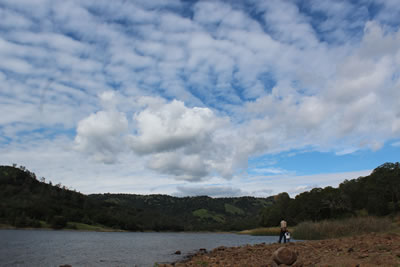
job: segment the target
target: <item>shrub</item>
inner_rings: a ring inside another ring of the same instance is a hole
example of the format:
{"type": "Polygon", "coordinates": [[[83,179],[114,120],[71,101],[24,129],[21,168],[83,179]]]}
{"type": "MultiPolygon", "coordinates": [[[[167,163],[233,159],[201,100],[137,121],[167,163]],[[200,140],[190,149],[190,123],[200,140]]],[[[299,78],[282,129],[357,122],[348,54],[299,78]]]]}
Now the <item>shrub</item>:
{"type": "Polygon", "coordinates": [[[304,222],[297,225],[293,233],[293,238],[300,240],[306,240],[325,239],[341,237],[376,232],[386,231],[390,229],[392,225],[392,221],[388,218],[384,217],[379,218],[377,217],[369,216],[367,217],[355,217],[346,219],[338,220],[326,220],[318,222],[304,222]]]}
{"type": "Polygon", "coordinates": [[[51,221],[51,227],[54,229],[61,229],[66,227],[67,225],[67,219],[65,217],[61,216],[54,216],[52,220],[51,221]]]}

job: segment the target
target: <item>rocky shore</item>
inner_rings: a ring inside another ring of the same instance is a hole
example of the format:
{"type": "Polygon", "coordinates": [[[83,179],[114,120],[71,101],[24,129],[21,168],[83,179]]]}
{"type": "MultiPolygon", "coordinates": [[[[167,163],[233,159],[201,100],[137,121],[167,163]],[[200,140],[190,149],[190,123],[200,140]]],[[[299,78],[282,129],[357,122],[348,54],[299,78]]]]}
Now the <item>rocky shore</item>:
{"type": "Polygon", "coordinates": [[[202,250],[191,256],[184,261],[171,264],[160,264],[159,267],[184,266],[250,266],[254,267],[261,266],[288,266],[284,264],[278,264],[273,259],[273,254],[280,248],[285,247],[296,254],[296,259],[291,266],[387,266],[400,266],[400,235],[395,233],[375,234],[375,233],[358,236],[335,239],[313,241],[295,242],[284,244],[264,244],[250,245],[238,247],[219,247],[209,252],[202,250]]]}

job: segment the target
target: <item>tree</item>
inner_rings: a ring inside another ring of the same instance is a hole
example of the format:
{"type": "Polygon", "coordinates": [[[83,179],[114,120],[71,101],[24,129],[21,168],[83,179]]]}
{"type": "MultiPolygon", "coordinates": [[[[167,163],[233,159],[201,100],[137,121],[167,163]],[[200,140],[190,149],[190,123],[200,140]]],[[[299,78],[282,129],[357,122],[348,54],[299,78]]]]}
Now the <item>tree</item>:
{"type": "Polygon", "coordinates": [[[50,224],[53,229],[62,229],[66,227],[67,223],[67,219],[63,216],[54,216],[51,220],[50,224]]]}

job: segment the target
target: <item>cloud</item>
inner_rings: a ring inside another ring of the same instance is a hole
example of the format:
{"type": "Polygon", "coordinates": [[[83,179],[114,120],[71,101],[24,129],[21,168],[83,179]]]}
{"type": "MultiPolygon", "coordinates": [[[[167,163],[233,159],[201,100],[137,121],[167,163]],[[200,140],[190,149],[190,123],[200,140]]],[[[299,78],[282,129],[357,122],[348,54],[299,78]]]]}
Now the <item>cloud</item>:
{"type": "Polygon", "coordinates": [[[235,188],[228,186],[177,186],[178,192],[177,192],[173,194],[180,197],[189,196],[199,196],[220,197],[232,197],[243,196],[243,192],[244,193],[241,189],[235,188]]]}
{"type": "Polygon", "coordinates": [[[400,147],[400,141],[396,142],[395,142],[391,144],[392,146],[396,147],[400,147]]]}
{"type": "Polygon", "coordinates": [[[379,4],[382,9],[377,15],[377,20],[383,23],[393,27],[398,27],[398,19],[397,15],[400,10],[400,9],[396,1],[397,0],[386,0],[388,1],[380,0],[375,1],[379,4]]]}
{"type": "Polygon", "coordinates": [[[18,29],[23,28],[27,28],[32,25],[32,23],[29,19],[14,11],[8,10],[1,8],[0,9],[0,17],[2,17],[2,27],[9,29],[18,28],[18,29]]]}
{"type": "Polygon", "coordinates": [[[188,108],[181,102],[175,100],[169,103],[163,103],[147,97],[146,102],[154,104],[145,107],[142,111],[135,114],[133,122],[135,126],[136,135],[129,135],[127,139],[130,146],[136,153],[150,155],[148,167],[159,172],[174,175],[179,179],[196,181],[214,173],[214,172],[226,178],[231,178],[233,174],[247,165],[247,157],[263,147],[255,140],[243,138],[248,132],[242,128],[236,129],[226,117],[217,117],[211,109],[198,107],[188,108]]]}
{"type": "Polygon", "coordinates": [[[324,40],[333,43],[342,43],[355,40],[361,37],[360,32],[364,26],[365,22],[369,20],[369,13],[367,5],[361,5],[347,1],[339,1],[328,3],[330,2],[312,0],[305,2],[306,6],[310,11],[312,15],[316,15],[317,19],[312,24],[324,40]],[[325,14],[321,17],[316,14],[325,14]]]}
{"type": "MultiPolygon", "coordinates": [[[[262,197],[266,197],[274,195],[274,190],[270,189],[260,189],[262,190],[258,190],[252,191],[250,195],[253,196],[262,197]]],[[[276,195],[276,192],[275,193],[276,195]]]]}
{"type": "Polygon", "coordinates": [[[260,7],[265,9],[264,17],[266,25],[269,25],[272,35],[279,40],[288,43],[294,43],[301,47],[312,47],[318,45],[318,40],[316,39],[316,35],[312,27],[309,23],[309,18],[300,12],[298,6],[288,1],[273,0],[260,4],[260,7]]]}
{"type": "Polygon", "coordinates": [[[215,172],[227,178],[231,177],[238,167],[235,163],[234,147],[230,147],[231,143],[227,140],[220,140],[233,136],[229,133],[230,123],[227,118],[216,116],[211,109],[195,107],[191,108],[186,107],[182,102],[175,100],[169,103],[164,103],[156,105],[149,105],[143,110],[134,115],[134,120],[136,135],[129,135],[127,140],[134,152],[141,154],[147,154],[151,156],[149,160],[148,167],[159,172],[174,175],[179,179],[197,181],[215,172]]]}
{"type": "Polygon", "coordinates": [[[160,106],[151,106],[135,115],[135,122],[137,126],[138,135],[130,137],[130,145],[135,152],[145,154],[170,151],[185,147],[194,147],[200,142],[208,141],[213,131],[224,123],[221,119],[217,118],[209,108],[197,108],[199,107],[189,108],[185,107],[183,102],[175,100],[160,106]]]}
{"type": "Polygon", "coordinates": [[[75,148],[80,151],[91,154],[95,160],[106,163],[114,163],[119,152],[123,151],[124,145],[122,138],[123,134],[128,130],[128,121],[125,115],[115,109],[113,101],[114,101],[114,95],[110,92],[105,92],[100,97],[104,105],[107,109],[103,111],[99,111],[82,120],[78,123],[77,132],[75,139],[75,148]]]}
{"type": "Polygon", "coordinates": [[[271,94],[259,98],[255,101],[247,103],[246,110],[259,118],[249,120],[247,125],[251,130],[256,139],[270,139],[269,150],[273,151],[274,144],[279,144],[279,150],[292,149],[301,144],[299,147],[310,145],[317,149],[327,149],[337,151],[348,151],[350,148],[355,151],[366,147],[375,150],[380,148],[384,139],[396,136],[394,123],[398,116],[398,107],[393,101],[394,97],[398,97],[398,81],[396,63],[396,56],[399,52],[397,44],[399,32],[389,32],[384,34],[381,27],[375,23],[368,23],[365,29],[365,34],[359,47],[348,56],[338,57],[336,70],[330,78],[323,84],[319,91],[313,92],[311,96],[306,94],[298,94],[296,88],[291,85],[278,83],[272,90],[271,94]],[[366,129],[374,129],[373,133],[366,129]],[[386,52],[392,55],[390,58],[386,52]]]}
{"type": "Polygon", "coordinates": [[[130,122],[124,113],[117,110],[116,95],[112,92],[106,92],[100,95],[101,102],[105,109],[92,114],[78,123],[77,134],[75,138],[76,149],[90,154],[97,160],[102,162],[111,163],[116,160],[118,153],[125,151],[129,146],[135,154],[146,156],[148,160],[147,166],[151,169],[164,174],[172,175],[181,180],[197,181],[215,172],[227,178],[231,177],[240,166],[236,161],[244,160],[236,158],[235,147],[231,147],[230,138],[238,138],[229,133],[230,123],[227,118],[216,116],[211,109],[197,107],[189,108],[185,106],[183,102],[175,100],[167,102],[157,98],[138,98],[136,105],[143,108],[134,114],[133,118],[130,122]]]}
{"type": "Polygon", "coordinates": [[[278,194],[286,191],[291,197],[295,197],[298,194],[316,187],[322,187],[331,186],[336,187],[346,179],[355,179],[362,176],[366,176],[370,174],[372,170],[362,170],[360,171],[356,171],[336,173],[322,173],[310,175],[297,175],[293,174],[271,175],[251,175],[244,177],[237,178],[238,180],[234,182],[237,187],[245,189],[247,192],[251,192],[251,195],[263,197],[278,194]]]}
{"type": "Polygon", "coordinates": [[[279,168],[275,168],[271,167],[273,168],[257,168],[252,171],[259,174],[282,174],[287,172],[288,171],[279,168]]]}
{"type": "Polygon", "coordinates": [[[188,181],[206,180],[216,176],[232,179],[246,170],[248,158],[297,149],[328,151],[341,155],[367,149],[376,151],[389,140],[398,140],[400,132],[400,70],[400,35],[396,0],[369,2],[340,1],[328,4],[323,1],[279,1],[235,3],[216,1],[181,2],[177,1],[105,1],[74,1],[22,0],[14,1],[4,0],[0,8],[0,32],[0,114],[0,129],[2,146],[12,151],[17,144],[61,138],[84,156],[91,155],[97,162],[118,164],[119,159],[139,159],[147,173],[188,181]]]}
{"type": "Polygon", "coordinates": [[[312,190],[314,188],[318,188],[318,186],[316,185],[301,185],[291,190],[290,191],[291,194],[295,194],[295,195],[308,191],[312,190]]]}
{"type": "Polygon", "coordinates": [[[173,175],[179,179],[191,181],[197,181],[208,175],[210,171],[210,168],[205,161],[206,160],[199,155],[184,155],[178,152],[172,153],[173,152],[165,153],[159,153],[152,156],[148,163],[148,167],[160,173],[168,174],[173,175]]]}
{"type": "Polygon", "coordinates": [[[12,58],[2,57],[1,59],[0,68],[20,74],[27,74],[31,72],[32,71],[32,67],[29,63],[24,60],[16,58],[12,58]]]}

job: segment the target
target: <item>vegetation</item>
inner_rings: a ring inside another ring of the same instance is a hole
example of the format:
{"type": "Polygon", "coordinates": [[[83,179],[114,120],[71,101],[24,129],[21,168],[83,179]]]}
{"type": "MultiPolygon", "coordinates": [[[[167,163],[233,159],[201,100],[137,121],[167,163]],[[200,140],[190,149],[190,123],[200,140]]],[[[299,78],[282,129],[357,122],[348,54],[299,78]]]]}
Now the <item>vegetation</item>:
{"type": "Polygon", "coordinates": [[[64,228],[68,229],[86,231],[91,231],[104,232],[117,231],[114,229],[109,227],[105,227],[100,225],[90,225],[82,223],[74,222],[68,222],[66,227],[64,228]]]}
{"type": "Polygon", "coordinates": [[[306,240],[325,239],[341,237],[348,236],[357,235],[374,232],[378,232],[387,231],[398,227],[397,225],[393,225],[393,223],[391,219],[387,217],[382,217],[382,218],[371,216],[366,217],[355,217],[346,219],[334,220],[325,220],[318,222],[303,222],[296,226],[294,231],[292,235],[294,239],[302,240],[306,240]]]}
{"type": "Polygon", "coordinates": [[[127,194],[101,194],[85,195],[71,190],[60,184],[53,185],[44,178],[38,180],[35,174],[22,167],[0,166],[0,225],[11,225],[17,227],[51,227],[55,229],[102,230],[119,229],[134,231],[143,231],[147,230],[160,231],[235,231],[257,227],[260,220],[259,212],[264,207],[272,204],[272,198],[257,198],[251,197],[229,198],[191,197],[178,198],[165,195],[151,195],[147,196],[127,194]]]}
{"type": "Polygon", "coordinates": [[[340,184],[338,188],[329,187],[321,188],[315,188],[310,191],[299,194],[293,199],[286,193],[282,193],[274,197],[274,204],[263,209],[261,223],[262,226],[277,226],[280,220],[285,218],[289,225],[296,225],[302,222],[309,221],[321,221],[325,220],[349,218],[363,215],[382,216],[393,215],[400,212],[400,163],[386,163],[376,168],[369,176],[350,180],[346,180],[340,184]]]}
{"type": "Polygon", "coordinates": [[[353,233],[367,232],[385,229],[381,226],[391,225],[381,217],[390,216],[394,217],[400,213],[400,163],[386,163],[376,168],[369,176],[344,181],[337,187],[315,188],[310,191],[299,194],[293,199],[285,192],[269,198],[240,197],[236,198],[185,197],[181,198],[164,195],[102,194],[85,195],[57,184],[53,185],[44,178],[38,180],[35,174],[22,167],[0,166],[0,226],[29,227],[50,227],[57,229],[105,230],[118,229],[133,231],[240,231],[246,229],[257,229],[241,233],[278,235],[280,220],[284,218],[292,228],[294,239],[316,239],[343,236],[353,233]]]}
{"type": "MultiPolygon", "coordinates": [[[[248,230],[240,231],[239,234],[243,234],[259,236],[259,235],[264,236],[276,236],[280,234],[280,228],[278,227],[263,227],[261,228],[252,229],[248,230]]],[[[289,228],[288,231],[291,232],[292,232],[292,228],[289,228]]]]}

